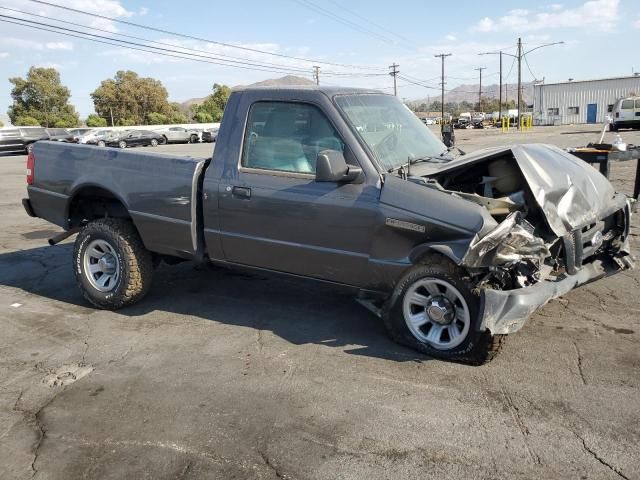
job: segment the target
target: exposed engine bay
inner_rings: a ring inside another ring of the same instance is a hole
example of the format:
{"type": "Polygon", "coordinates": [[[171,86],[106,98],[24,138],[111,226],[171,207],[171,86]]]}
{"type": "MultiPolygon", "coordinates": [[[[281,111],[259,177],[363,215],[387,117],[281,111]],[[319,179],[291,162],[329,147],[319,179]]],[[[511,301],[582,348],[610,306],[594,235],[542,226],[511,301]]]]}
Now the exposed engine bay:
{"type": "Polygon", "coordinates": [[[547,145],[517,145],[478,153],[434,168],[435,171],[409,179],[482,206],[490,213],[497,225],[488,232],[473,239],[460,263],[474,276],[478,287],[499,290],[509,290],[527,287],[564,274],[573,275],[585,264],[603,253],[616,260],[622,269],[631,266],[628,247],[629,209],[624,195],[615,193],[609,182],[591,166],[555,147],[547,145]]]}

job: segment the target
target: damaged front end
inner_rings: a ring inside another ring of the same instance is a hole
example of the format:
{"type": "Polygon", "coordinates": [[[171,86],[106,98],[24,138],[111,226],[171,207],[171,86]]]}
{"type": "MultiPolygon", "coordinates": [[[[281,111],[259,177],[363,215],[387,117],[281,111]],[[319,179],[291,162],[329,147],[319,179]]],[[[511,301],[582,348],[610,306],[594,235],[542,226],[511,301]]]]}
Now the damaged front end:
{"type": "Polygon", "coordinates": [[[476,235],[458,263],[469,272],[480,295],[482,306],[480,329],[496,334],[507,334],[519,330],[531,314],[550,300],[566,293],[576,287],[613,274],[633,266],[629,249],[630,205],[625,196],[615,192],[609,181],[591,166],[555,147],[547,145],[519,145],[511,147],[480,152],[421,174],[422,182],[426,185],[486,207],[496,223],[494,227],[476,235]]]}

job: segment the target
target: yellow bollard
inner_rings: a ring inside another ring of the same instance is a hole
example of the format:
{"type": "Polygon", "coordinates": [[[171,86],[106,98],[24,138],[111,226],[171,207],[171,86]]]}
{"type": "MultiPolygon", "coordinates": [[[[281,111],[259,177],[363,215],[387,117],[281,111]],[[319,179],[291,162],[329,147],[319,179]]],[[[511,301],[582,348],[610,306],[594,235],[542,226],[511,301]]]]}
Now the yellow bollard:
{"type": "Polygon", "coordinates": [[[503,133],[507,133],[509,130],[509,117],[507,116],[503,116],[501,119],[501,129],[503,133]]]}

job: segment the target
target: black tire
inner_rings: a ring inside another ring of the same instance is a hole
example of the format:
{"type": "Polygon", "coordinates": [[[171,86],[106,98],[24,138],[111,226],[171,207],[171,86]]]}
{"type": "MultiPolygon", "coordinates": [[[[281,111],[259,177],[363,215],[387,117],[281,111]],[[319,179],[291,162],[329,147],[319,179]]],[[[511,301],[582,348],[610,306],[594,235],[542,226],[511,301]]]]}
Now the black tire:
{"type": "Polygon", "coordinates": [[[383,309],[383,319],[386,329],[393,340],[429,356],[471,365],[481,365],[493,359],[499,351],[506,335],[492,335],[487,331],[478,331],[479,313],[479,298],[472,290],[466,278],[465,272],[446,258],[439,256],[431,256],[420,264],[415,266],[399,281],[393,294],[383,309]],[[465,337],[460,344],[450,349],[439,349],[426,342],[421,340],[412,333],[405,321],[403,310],[403,302],[405,295],[414,283],[426,279],[434,279],[448,283],[459,292],[466,302],[470,316],[470,324],[465,337]]]}
{"type": "Polygon", "coordinates": [[[25,153],[28,154],[33,150],[33,143],[29,143],[31,144],[26,145],[25,149],[25,153]]]}
{"type": "Polygon", "coordinates": [[[189,139],[189,143],[198,143],[198,136],[194,134],[192,134],[189,139]]]}
{"type": "Polygon", "coordinates": [[[80,231],[76,239],[74,247],[74,270],[76,281],[84,297],[92,304],[100,309],[115,310],[136,303],[144,297],[151,286],[153,270],[152,255],[144,246],[137,231],[131,221],[113,218],[106,218],[92,221],[80,231]],[[88,246],[95,240],[105,241],[115,250],[118,267],[118,279],[112,289],[108,291],[100,291],[93,286],[85,269],[85,256],[88,246]]]}
{"type": "Polygon", "coordinates": [[[616,122],[613,122],[609,124],[609,131],[614,132],[618,131],[618,126],[614,123],[616,122]]]}
{"type": "Polygon", "coordinates": [[[166,136],[163,136],[161,142],[162,145],[164,145],[168,144],[168,140],[166,136]]]}

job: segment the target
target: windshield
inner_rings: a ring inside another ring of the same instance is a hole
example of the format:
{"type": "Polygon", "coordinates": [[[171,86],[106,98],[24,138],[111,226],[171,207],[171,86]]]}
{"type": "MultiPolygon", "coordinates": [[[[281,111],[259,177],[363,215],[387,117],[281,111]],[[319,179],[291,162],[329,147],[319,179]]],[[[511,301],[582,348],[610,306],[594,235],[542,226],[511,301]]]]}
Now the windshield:
{"type": "Polygon", "coordinates": [[[447,147],[404,105],[394,96],[379,94],[356,94],[336,97],[336,103],[346,116],[349,123],[374,154],[382,167],[387,171],[405,164],[411,159],[417,159],[427,157],[437,157],[447,152],[447,147]]]}

